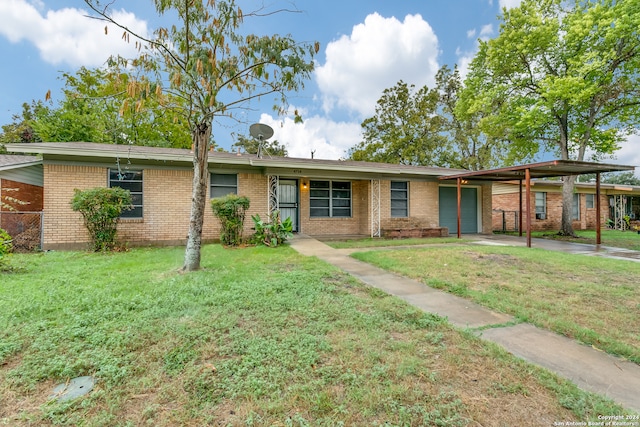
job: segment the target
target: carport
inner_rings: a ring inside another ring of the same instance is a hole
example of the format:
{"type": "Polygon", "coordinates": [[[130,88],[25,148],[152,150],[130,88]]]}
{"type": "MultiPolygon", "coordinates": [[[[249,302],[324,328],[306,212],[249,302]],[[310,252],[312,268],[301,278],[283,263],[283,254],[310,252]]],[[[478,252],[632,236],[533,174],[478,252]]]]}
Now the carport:
{"type": "Polygon", "coordinates": [[[461,238],[461,203],[462,185],[472,181],[496,182],[503,181],[519,181],[519,219],[520,223],[519,230],[520,236],[522,236],[523,224],[523,180],[526,196],[526,222],[527,246],[531,248],[531,179],[560,177],[596,173],[596,243],[601,245],[601,213],[600,190],[600,178],[602,173],[622,171],[631,171],[636,170],[634,166],[608,164],[562,160],[549,161],[489,170],[471,171],[459,174],[439,177],[440,180],[457,180],[457,208],[458,238],[461,238]]]}

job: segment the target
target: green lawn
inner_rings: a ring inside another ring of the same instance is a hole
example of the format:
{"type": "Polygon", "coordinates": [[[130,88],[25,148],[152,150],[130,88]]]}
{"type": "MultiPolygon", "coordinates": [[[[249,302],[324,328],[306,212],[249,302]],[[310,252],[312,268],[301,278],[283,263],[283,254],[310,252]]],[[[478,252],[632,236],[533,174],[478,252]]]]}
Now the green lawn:
{"type": "Polygon", "coordinates": [[[640,311],[640,263],[553,252],[537,249],[509,247],[456,246],[356,253],[356,258],[409,277],[415,278],[432,287],[446,290],[496,310],[513,315],[519,319],[576,339],[613,354],[619,355],[640,364],[640,323],[637,316],[640,311]]]}
{"type": "MultiPolygon", "coordinates": [[[[623,248],[640,251],[640,234],[633,230],[623,231],[606,229],[601,231],[601,241],[603,246],[607,246],[623,248]]],[[[560,236],[556,232],[550,231],[532,231],[532,237],[549,239],[570,241],[578,243],[592,244],[596,244],[596,231],[587,230],[581,231],[579,230],[574,232],[579,237],[575,238],[560,236]]],[[[517,235],[517,233],[509,233],[507,234],[517,235]]]]}
{"type": "Polygon", "coordinates": [[[456,237],[439,237],[437,238],[416,238],[396,239],[374,238],[353,239],[340,241],[341,240],[331,241],[327,241],[326,244],[337,249],[357,248],[378,247],[390,247],[405,246],[428,245],[440,244],[461,243],[465,243],[469,241],[468,239],[459,239],[456,237]]]}
{"type": "Polygon", "coordinates": [[[140,249],[114,254],[67,252],[15,255],[11,261],[19,271],[0,275],[0,425],[139,426],[265,425],[296,426],[376,425],[381,426],[551,425],[556,421],[596,421],[598,414],[624,414],[622,409],[597,396],[580,391],[571,384],[522,361],[468,333],[457,331],[438,317],[417,310],[398,299],[369,288],[315,258],[302,257],[288,247],[227,250],[215,244],[203,247],[203,271],[179,274],[183,253],[181,248],[140,249]],[[88,396],[67,403],[47,402],[55,385],[83,374],[97,377],[97,386],[88,396]]]}

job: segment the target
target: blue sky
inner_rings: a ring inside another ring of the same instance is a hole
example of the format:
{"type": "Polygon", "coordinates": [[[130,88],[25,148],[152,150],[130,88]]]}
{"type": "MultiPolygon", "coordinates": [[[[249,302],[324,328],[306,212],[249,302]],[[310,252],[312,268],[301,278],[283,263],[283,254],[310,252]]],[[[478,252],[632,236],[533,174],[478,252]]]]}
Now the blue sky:
{"type": "MultiPolygon", "coordinates": [[[[360,122],[374,114],[375,104],[384,89],[394,86],[400,79],[417,86],[433,84],[435,74],[442,65],[458,65],[463,73],[476,50],[478,39],[497,36],[502,7],[516,7],[520,0],[271,0],[267,2],[242,0],[244,11],[263,5],[271,9],[296,7],[301,12],[281,14],[251,21],[251,31],[260,34],[275,33],[292,35],[296,40],[321,43],[314,74],[304,90],[290,95],[291,106],[303,114],[304,124],[294,124],[291,118],[274,116],[270,103],[249,105],[240,124],[221,124],[213,128],[216,143],[227,149],[233,142],[233,133],[247,135],[250,123],[259,122],[271,125],[275,131],[274,138],[286,145],[292,157],[309,157],[312,150],[317,158],[337,159],[345,156],[348,149],[360,141],[360,122]]],[[[104,23],[86,18],[87,13],[83,0],[0,0],[0,49],[3,59],[0,68],[0,124],[10,123],[12,114],[19,113],[23,102],[43,98],[50,89],[55,103],[60,99],[60,72],[73,72],[81,66],[100,67],[110,54],[119,53],[132,57],[133,45],[122,43],[120,30],[109,31],[109,36],[104,35],[104,23]]],[[[170,24],[170,18],[157,18],[151,0],[114,0],[112,6],[121,20],[142,33],[149,33],[159,26],[170,24]]],[[[621,157],[628,164],[640,164],[640,154],[631,151],[621,157]]]]}

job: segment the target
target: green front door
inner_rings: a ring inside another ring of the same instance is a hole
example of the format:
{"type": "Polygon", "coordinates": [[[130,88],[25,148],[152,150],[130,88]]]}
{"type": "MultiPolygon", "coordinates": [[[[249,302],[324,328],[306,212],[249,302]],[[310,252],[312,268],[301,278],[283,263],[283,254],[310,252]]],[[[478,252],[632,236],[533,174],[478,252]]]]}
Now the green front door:
{"type": "MultiPolygon", "coordinates": [[[[441,227],[448,227],[449,234],[457,234],[457,187],[439,187],[439,223],[441,227]]],[[[478,232],[478,213],[477,188],[461,188],[461,233],[472,234],[478,232]]]]}

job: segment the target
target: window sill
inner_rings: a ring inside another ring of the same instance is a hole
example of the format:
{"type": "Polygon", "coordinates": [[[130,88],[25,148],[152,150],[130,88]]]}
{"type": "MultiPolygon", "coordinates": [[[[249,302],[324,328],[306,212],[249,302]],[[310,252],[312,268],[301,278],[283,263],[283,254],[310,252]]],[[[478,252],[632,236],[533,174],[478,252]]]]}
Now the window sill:
{"type": "Polygon", "coordinates": [[[119,221],[121,223],[142,223],[144,222],[144,218],[120,218],[119,221]]]}

